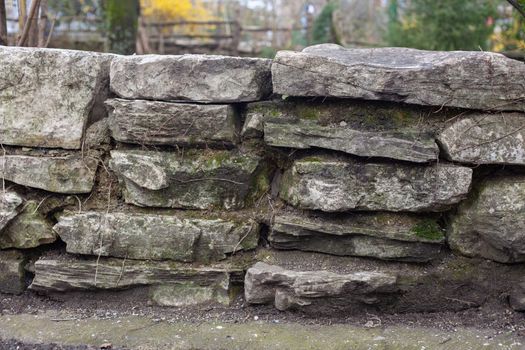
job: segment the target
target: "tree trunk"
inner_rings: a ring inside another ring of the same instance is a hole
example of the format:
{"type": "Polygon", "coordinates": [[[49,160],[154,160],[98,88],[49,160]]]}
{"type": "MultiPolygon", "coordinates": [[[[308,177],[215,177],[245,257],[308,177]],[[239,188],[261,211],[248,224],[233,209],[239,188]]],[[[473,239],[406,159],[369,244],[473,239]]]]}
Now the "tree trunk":
{"type": "Polygon", "coordinates": [[[135,54],[137,33],[139,9],[140,9],[139,0],[105,0],[105,14],[107,26],[108,48],[109,52],[120,54],[135,54]]]}
{"type": "Polygon", "coordinates": [[[48,0],[41,0],[40,5],[40,17],[38,35],[38,47],[45,47],[46,45],[46,32],[48,21],[48,0]]]}
{"type": "Polygon", "coordinates": [[[7,18],[6,13],[5,0],[0,0],[0,45],[8,46],[7,23],[7,18]]]}

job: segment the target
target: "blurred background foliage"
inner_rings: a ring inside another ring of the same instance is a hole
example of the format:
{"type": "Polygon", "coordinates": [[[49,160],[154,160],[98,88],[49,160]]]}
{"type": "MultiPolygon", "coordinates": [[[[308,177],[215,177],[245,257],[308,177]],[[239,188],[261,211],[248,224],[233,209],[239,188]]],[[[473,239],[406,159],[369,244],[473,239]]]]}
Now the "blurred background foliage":
{"type": "MultiPolygon", "coordinates": [[[[265,0],[41,0],[46,6],[48,24],[44,27],[51,46],[127,53],[213,53],[268,57],[273,57],[278,50],[287,49],[299,50],[308,45],[323,43],[337,43],[347,47],[366,47],[399,46],[433,50],[487,50],[517,53],[522,56],[525,49],[525,19],[515,8],[520,6],[525,9],[525,0],[265,0]]],[[[17,6],[23,0],[8,0],[8,31],[11,36],[11,43],[16,43],[17,30],[20,30],[17,6]]],[[[32,0],[26,0],[28,8],[32,0]]]]}

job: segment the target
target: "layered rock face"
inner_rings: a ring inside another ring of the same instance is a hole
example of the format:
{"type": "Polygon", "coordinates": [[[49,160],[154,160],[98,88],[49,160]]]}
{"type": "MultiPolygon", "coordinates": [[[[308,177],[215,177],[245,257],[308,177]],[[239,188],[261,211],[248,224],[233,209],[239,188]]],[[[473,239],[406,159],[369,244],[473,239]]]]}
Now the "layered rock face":
{"type": "Polygon", "coordinates": [[[219,208],[232,209],[243,208],[255,189],[253,185],[261,174],[260,158],[244,154],[239,154],[223,151],[213,152],[209,154],[201,154],[181,156],[175,153],[140,151],[112,151],[110,165],[124,185],[126,202],[141,206],[197,209],[219,208]]]}
{"type": "Polygon", "coordinates": [[[488,52],[430,52],[397,48],[352,50],[323,44],[297,53],[280,51],[275,60],[196,55],[174,56],[118,56],[57,50],[0,48],[0,109],[2,153],[0,157],[0,293],[21,293],[26,289],[60,298],[73,291],[98,299],[105,292],[163,306],[228,306],[244,287],[244,298],[235,305],[270,304],[281,310],[299,311],[309,316],[451,311],[497,305],[524,311],[525,233],[524,112],[524,64],[488,52]]]}
{"type": "Polygon", "coordinates": [[[145,145],[184,145],[188,146],[225,145],[232,146],[237,141],[235,111],[233,107],[228,105],[202,105],[139,100],[131,101],[120,99],[106,101],[110,114],[110,128],[113,136],[117,141],[145,145]]]}
{"type": "Polygon", "coordinates": [[[111,66],[111,90],[119,96],[128,99],[142,99],[172,101],[189,101],[209,103],[235,103],[261,100],[269,96],[271,92],[270,69],[271,61],[266,59],[246,59],[235,57],[195,55],[171,56],[149,55],[147,56],[137,56],[119,57],[113,60],[111,66]]]}
{"type": "Polygon", "coordinates": [[[366,163],[359,161],[348,161],[335,158],[315,157],[307,157],[294,162],[293,166],[284,175],[280,194],[282,199],[302,209],[310,209],[334,212],[353,210],[408,211],[412,212],[433,211],[444,211],[467,196],[471,182],[472,172],[469,168],[446,164],[419,167],[397,164],[366,163]],[[452,177],[455,181],[451,182],[452,177]]]}
{"type": "Polygon", "coordinates": [[[124,213],[115,213],[107,214],[95,212],[80,214],[74,214],[61,216],[54,229],[67,245],[67,251],[71,253],[148,260],[172,260],[185,262],[217,260],[225,259],[226,255],[246,249],[253,249],[257,246],[259,226],[256,222],[240,222],[228,221],[220,219],[188,218],[169,215],[144,215],[124,213]]]}
{"type": "Polygon", "coordinates": [[[311,96],[346,97],[399,102],[431,106],[446,106],[485,110],[522,111],[524,106],[525,87],[521,83],[525,74],[525,68],[522,63],[507,58],[500,54],[481,52],[444,52],[426,51],[404,48],[348,49],[332,44],[325,44],[307,48],[300,52],[283,51],[278,53],[272,66],[274,92],[290,96],[311,96]],[[498,89],[486,89],[497,85],[498,89]]]}

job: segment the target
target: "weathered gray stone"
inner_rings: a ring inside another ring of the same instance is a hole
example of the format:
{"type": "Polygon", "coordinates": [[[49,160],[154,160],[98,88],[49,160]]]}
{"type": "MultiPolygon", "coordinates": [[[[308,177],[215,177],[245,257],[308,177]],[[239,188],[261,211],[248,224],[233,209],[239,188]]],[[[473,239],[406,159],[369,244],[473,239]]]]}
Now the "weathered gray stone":
{"type": "Polygon", "coordinates": [[[202,262],[225,259],[227,254],[237,251],[253,249],[257,246],[259,226],[255,221],[238,222],[219,219],[186,217],[182,214],[178,215],[163,215],[145,214],[88,212],[86,213],[61,215],[58,222],[54,228],[66,244],[68,253],[117,257],[134,259],[155,260],[173,260],[185,262],[197,261],[202,262]]]}
{"type": "Polygon", "coordinates": [[[175,153],[142,151],[112,151],[110,165],[124,185],[124,195],[126,202],[140,206],[202,209],[213,208],[237,209],[244,207],[249,199],[258,193],[267,189],[268,183],[260,158],[245,154],[234,153],[226,151],[186,153],[179,155],[175,153]]]}
{"type": "Polygon", "coordinates": [[[439,135],[438,140],[442,147],[446,158],[453,161],[477,164],[512,164],[525,165],[525,113],[500,113],[498,114],[477,114],[459,119],[449,126],[439,135]]]}
{"type": "Polygon", "coordinates": [[[83,131],[99,94],[103,93],[109,83],[109,63],[114,56],[110,55],[79,51],[9,47],[0,47],[0,118],[2,125],[0,132],[0,144],[36,147],[52,147],[72,149],[80,149],[83,131]]]}
{"type": "Polygon", "coordinates": [[[24,268],[27,261],[26,257],[21,252],[14,250],[9,250],[5,251],[0,251],[0,292],[12,294],[20,294],[26,289],[25,280],[25,272],[24,268]]]}
{"type": "Polygon", "coordinates": [[[152,262],[127,259],[99,258],[95,257],[82,259],[69,257],[61,257],[57,258],[41,258],[35,262],[35,277],[29,289],[47,292],[61,292],[73,290],[88,290],[99,289],[103,290],[122,289],[141,286],[152,286],[185,284],[191,282],[201,286],[215,285],[224,279],[224,274],[240,273],[239,269],[223,266],[195,267],[188,265],[169,262],[152,262]]]}
{"type": "Polygon", "coordinates": [[[456,214],[449,225],[448,242],[451,248],[467,256],[481,257],[505,263],[525,262],[525,176],[519,176],[509,177],[493,178],[481,183],[479,188],[474,192],[469,200],[461,204],[456,214]]]}
{"type": "Polygon", "coordinates": [[[39,212],[38,203],[35,201],[29,201],[25,203],[23,211],[0,233],[0,249],[13,248],[26,249],[38,247],[38,246],[51,243],[56,240],[56,235],[50,222],[39,212]]]}
{"type": "Polygon", "coordinates": [[[94,123],[88,127],[85,133],[84,142],[84,149],[100,149],[104,150],[107,149],[111,142],[111,137],[110,135],[108,118],[104,118],[94,123]]]}
{"type": "Polygon", "coordinates": [[[439,149],[433,137],[429,135],[423,135],[419,132],[406,131],[390,132],[365,132],[344,127],[323,127],[314,122],[303,122],[279,123],[264,123],[264,138],[266,143],[271,146],[301,149],[307,149],[313,147],[340,151],[363,157],[382,157],[421,163],[437,160],[439,153],[439,149]]]}
{"type": "Polygon", "coordinates": [[[366,132],[380,133],[393,132],[419,134],[422,139],[426,139],[440,131],[443,123],[457,115],[456,111],[444,110],[437,114],[432,107],[426,107],[414,105],[398,104],[390,102],[341,99],[315,99],[289,98],[285,100],[276,100],[256,102],[247,104],[243,112],[245,119],[241,135],[245,138],[263,137],[265,123],[277,123],[314,122],[321,127],[344,128],[366,132]]]}
{"type": "Polygon", "coordinates": [[[116,58],[111,65],[111,90],[120,97],[130,99],[142,99],[176,101],[191,101],[208,103],[249,102],[263,99],[271,93],[271,60],[265,59],[199,55],[168,56],[164,55],[148,55],[146,56],[124,56],[116,58]]]}
{"type": "Polygon", "coordinates": [[[17,193],[9,191],[2,191],[0,194],[0,232],[17,216],[21,208],[23,200],[17,193]]]}
{"type": "Polygon", "coordinates": [[[380,213],[354,213],[336,217],[318,214],[295,214],[282,213],[274,217],[268,239],[273,247],[279,249],[295,249],[325,253],[344,256],[362,256],[390,260],[424,262],[435,258],[440,251],[444,236],[443,231],[434,219],[404,214],[380,213]]]}
{"type": "Polygon", "coordinates": [[[510,293],[509,298],[509,303],[512,308],[517,311],[525,311],[525,280],[517,284],[510,293]]]}
{"type": "Polygon", "coordinates": [[[93,157],[87,157],[83,158],[79,155],[63,156],[58,157],[11,155],[0,156],[0,175],[6,180],[25,186],[42,189],[51,192],[77,194],[90,192],[94,184],[94,180],[98,164],[98,160],[93,157]]]}
{"type": "Polygon", "coordinates": [[[428,211],[437,212],[446,210],[466,197],[470,187],[472,175],[472,169],[448,164],[438,164],[430,166],[413,166],[398,164],[368,163],[354,160],[345,160],[328,157],[307,157],[294,162],[293,166],[285,172],[281,185],[280,197],[294,206],[304,209],[311,209],[329,212],[339,212],[351,210],[404,211],[417,212],[428,211]]]}
{"type": "Polygon", "coordinates": [[[371,305],[383,303],[391,298],[391,294],[397,293],[396,276],[383,273],[367,272],[357,272],[343,275],[325,271],[298,271],[286,270],[280,267],[258,262],[247,271],[245,279],[245,297],[247,302],[253,304],[259,304],[274,303],[276,308],[283,311],[292,308],[300,308],[315,303],[316,299],[344,297],[347,304],[360,304],[371,305]]]}
{"type": "Polygon", "coordinates": [[[345,97],[402,102],[422,105],[443,106],[490,110],[524,110],[525,87],[523,81],[525,74],[525,67],[521,62],[509,59],[500,54],[485,52],[444,52],[426,51],[404,48],[346,49],[337,45],[325,44],[307,48],[301,52],[282,51],[277,54],[272,66],[274,93],[292,96],[320,96],[345,97]]]}
{"type": "Polygon", "coordinates": [[[229,274],[225,273],[222,279],[218,279],[215,283],[207,286],[202,286],[191,281],[172,285],[164,285],[152,287],[151,298],[154,303],[161,306],[177,307],[192,306],[207,304],[220,304],[228,306],[232,302],[231,293],[231,288],[229,274]]]}
{"type": "Polygon", "coordinates": [[[105,102],[109,106],[110,126],[113,138],[121,142],[152,145],[231,145],[235,143],[237,137],[235,112],[232,106],[226,105],[205,105],[138,100],[134,101],[119,99],[113,99],[105,102]]]}

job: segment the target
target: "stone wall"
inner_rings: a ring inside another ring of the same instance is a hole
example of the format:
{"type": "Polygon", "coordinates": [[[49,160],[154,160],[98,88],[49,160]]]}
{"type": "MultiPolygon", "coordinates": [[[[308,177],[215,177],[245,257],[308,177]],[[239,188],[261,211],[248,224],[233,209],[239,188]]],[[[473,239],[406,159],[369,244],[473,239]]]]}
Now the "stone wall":
{"type": "Polygon", "coordinates": [[[111,292],[138,291],[142,301],[167,306],[230,304],[235,297],[244,297],[248,304],[273,304],[279,310],[292,309],[315,315],[343,312],[424,312],[467,309],[491,303],[525,310],[525,65],[497,54],[478,52],[429,52],[406,49],[347,50],[333,45],[321,45],[298,52],[280,52],[274,60],[211,56],[120,56],[73,51],[0,47],[0,130],[2,187],[0,197],[0,292],[5,293],[37,293],[67,296],[69,292],[111,292]]]}

